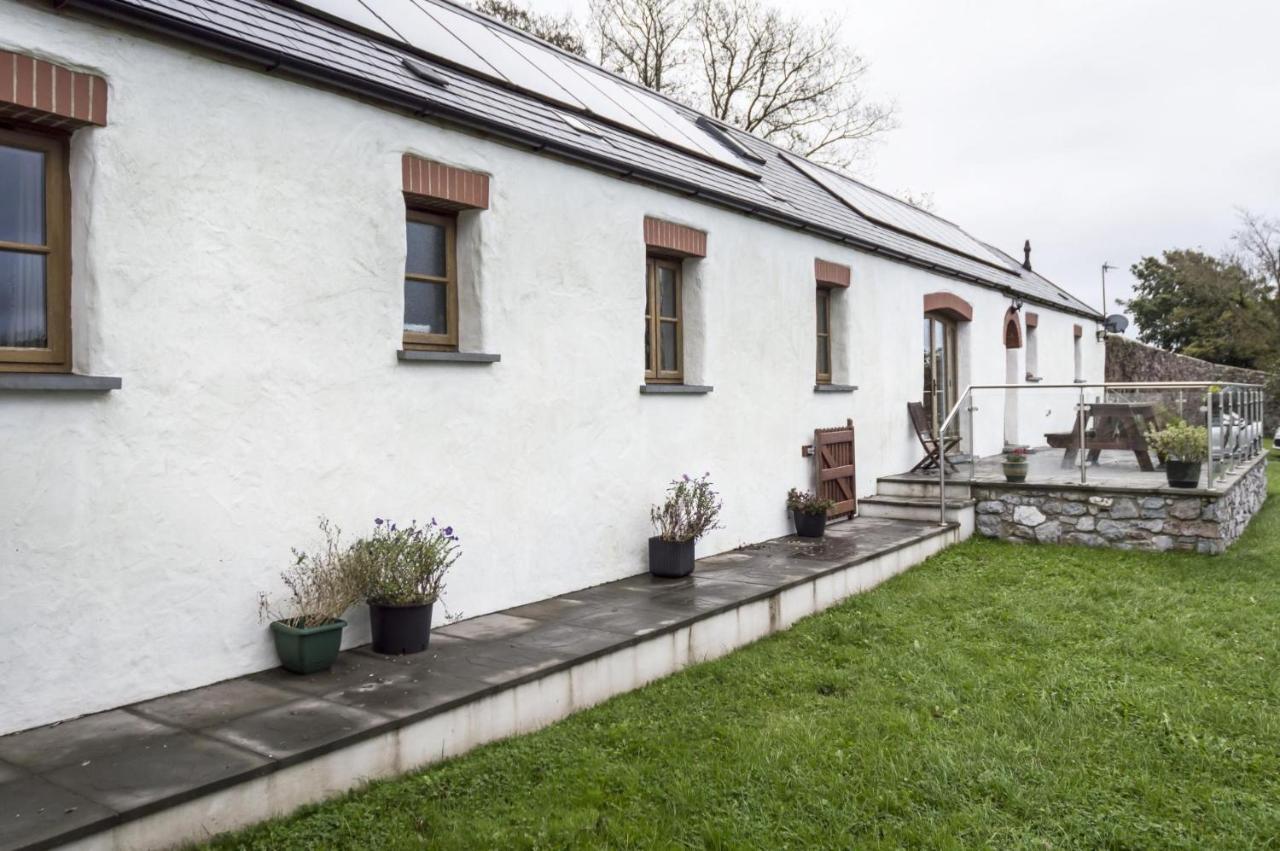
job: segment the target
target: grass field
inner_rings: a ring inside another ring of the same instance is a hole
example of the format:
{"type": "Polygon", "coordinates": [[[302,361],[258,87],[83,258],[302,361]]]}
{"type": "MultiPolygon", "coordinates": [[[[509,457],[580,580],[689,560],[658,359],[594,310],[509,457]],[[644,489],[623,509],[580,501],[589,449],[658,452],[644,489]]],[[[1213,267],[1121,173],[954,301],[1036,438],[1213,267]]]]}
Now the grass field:
{"type": "Polygon", "coordinates": [[[1244,537],[1226,556],[1160,555],[972,541],[951,549],[875,590],[716,662],[703,664],[534,734],[494,744],[417,774],[386,782],[217,842],[222,848],[802,848],[806,847],[1193,848],[1280,847],[1280,498],[1280,464],[1272,465],[1270,501],[1244,537]]]}

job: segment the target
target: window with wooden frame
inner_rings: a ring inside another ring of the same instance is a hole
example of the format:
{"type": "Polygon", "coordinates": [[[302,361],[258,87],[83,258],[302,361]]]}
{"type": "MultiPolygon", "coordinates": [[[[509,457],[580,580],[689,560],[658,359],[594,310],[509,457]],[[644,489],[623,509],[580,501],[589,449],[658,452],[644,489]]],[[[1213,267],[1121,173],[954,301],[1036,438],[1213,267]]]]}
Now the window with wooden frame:
{"type": "Polygon", "coordinates": [[[830,384],[832,380],[831,314],[831,289],[827,287],[818,287],[816,291],[816,312],[817,316],[816,337],[817,348],[816,369],[816,382],[820,384],[830,384]]]}
{"type": "Polygon", "coordinates": [[[407,214],[407,245],[404,287],[404,344],[406,349],[451,350],[458,347],[458,307],[456,253],[456,221],[454,216],[410,209],[407,214]]]}
{"type": "Polygon", "coordinates": [[[0,129],[0,371],[70,372],[70,331],[69,188],[66,136],[0,129]]]}
{"type": "Polygon", "coordinates": [[[652,383],[681,383],[683,379],[683,340],[682,283],[681,264],[679,260],[650,255],[647,261],[645,329],[646,381],[652,383]]]}

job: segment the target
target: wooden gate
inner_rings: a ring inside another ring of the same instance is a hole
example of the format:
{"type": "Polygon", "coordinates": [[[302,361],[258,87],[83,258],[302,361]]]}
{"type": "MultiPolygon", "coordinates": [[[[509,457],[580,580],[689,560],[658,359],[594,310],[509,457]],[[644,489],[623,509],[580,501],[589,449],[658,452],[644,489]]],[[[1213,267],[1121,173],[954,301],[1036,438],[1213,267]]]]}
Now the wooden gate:
{"type": "Polygon", "coordinates": [[[829,519],[841,515],[854,516],[857,511],[856,489],[855,434],[852,420],[847,420],[845,426],[840,427],[816,429],[814,435],[813,453],[815,460],[816,492],[818,496],[836,501],[836,505],[829,513],[829,519]]]}

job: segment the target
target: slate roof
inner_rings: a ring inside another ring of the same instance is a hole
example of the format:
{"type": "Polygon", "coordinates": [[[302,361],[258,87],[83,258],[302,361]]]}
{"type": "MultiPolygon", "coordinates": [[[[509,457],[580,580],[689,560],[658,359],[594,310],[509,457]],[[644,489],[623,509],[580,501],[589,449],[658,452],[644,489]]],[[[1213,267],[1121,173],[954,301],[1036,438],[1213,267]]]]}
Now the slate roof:
{"type": "MultiPolygon", "coordinates": [[[[1040,276],[987,264],[864,217],[786,160],[780,149],[743,131],[729,130],[735,141],[764,160],[763,164],[744,162],[742,171],[576,111],[572,116],[592,132],[576,131],[563,117],[565,110],[539,97],[461,69],[409,47],[306,9],[268,0],[71,0],[65,5],[123,21],[257,63],[267,72],[315,81],[435,119],[481,131],[514,143],[723,206],[946,275],[997,289],[1093,319],[1101,316],[1092,308],[1040,276]],[[444,86],[423,78],[434,75],[444,86]]],[[[685,106],[668,102],[692,120],[698,116],[685,106]]],[[[557,49],[521,34],[548,51],[557,49]]]]}

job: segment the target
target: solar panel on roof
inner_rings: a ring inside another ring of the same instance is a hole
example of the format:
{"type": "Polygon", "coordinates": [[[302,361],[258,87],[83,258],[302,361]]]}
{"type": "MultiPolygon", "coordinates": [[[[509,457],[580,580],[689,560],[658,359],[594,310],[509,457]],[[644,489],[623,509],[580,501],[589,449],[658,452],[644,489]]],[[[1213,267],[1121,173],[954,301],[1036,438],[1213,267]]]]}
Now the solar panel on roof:
{"type": "Polygon", "coordinates": [[[585,109],[585,105],[522,55],[516,52],[505,39],[500,38],[497,31],[476,19],[467,16],[445,6],[428,3],[418,3],[420,7],[452,34],[478,54],[511,84],[523,90],[533,92],[559,103],[578,109],[585,109]]]}
{"type": "MultiPolygon", "coordinates": [[[[368,8],[397,33],[402,40],[432,55],[488,76],[503,79],[494,68],[487,63],[475,52],[410,0],[362,0],[368,8]]],[[[302,0],[308,3],[312,0],[302,0]]]]}
{"type": "Polygon", "coordinates": [[[785,156],[786,160],[812,179],[830,191],[863,216],[878,223],[929,241],[966,256],[1017,274],[1015,267],[954,224],[932,214],[871,188],[831,170],[816,165],[797,157],[785,156]]]}

